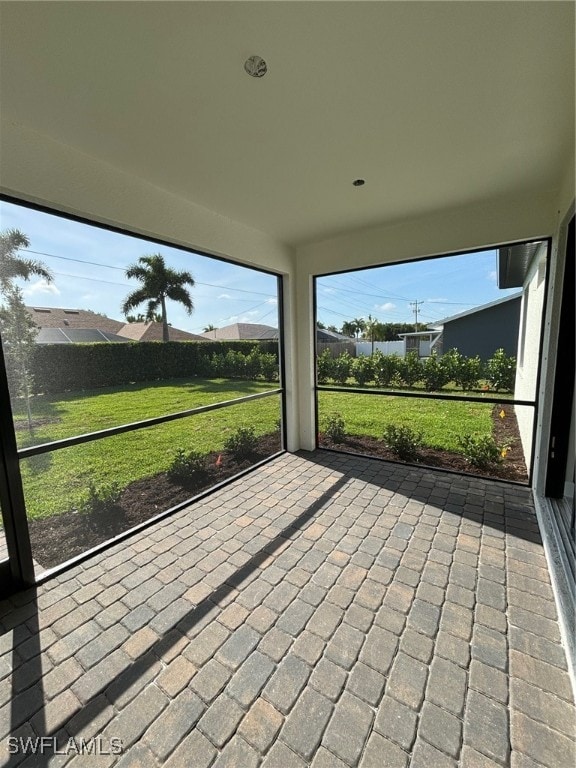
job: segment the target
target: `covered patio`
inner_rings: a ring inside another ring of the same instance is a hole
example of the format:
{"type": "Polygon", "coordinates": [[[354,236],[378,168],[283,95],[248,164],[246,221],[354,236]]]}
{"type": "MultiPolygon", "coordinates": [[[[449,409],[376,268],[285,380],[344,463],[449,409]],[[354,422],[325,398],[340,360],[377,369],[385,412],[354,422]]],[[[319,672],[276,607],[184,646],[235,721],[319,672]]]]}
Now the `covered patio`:
{"type": "Polygon", "coordinates": [[[212,766],[267,767],[337,766],[570,766],[574,755],[574,711],[571,687],[545,558],[529,490],[503,484],[321,452],[280,456],[263,468],[35,590],[25,591],[2,603],[1,715],[4,760],[10,743],[19,746],[9,764],[20,764],[27,737],[50,736],[44,756],[28,757],[24,765],[212,766]],[[100,757],[76,753],[93,738],[100,757]]]}

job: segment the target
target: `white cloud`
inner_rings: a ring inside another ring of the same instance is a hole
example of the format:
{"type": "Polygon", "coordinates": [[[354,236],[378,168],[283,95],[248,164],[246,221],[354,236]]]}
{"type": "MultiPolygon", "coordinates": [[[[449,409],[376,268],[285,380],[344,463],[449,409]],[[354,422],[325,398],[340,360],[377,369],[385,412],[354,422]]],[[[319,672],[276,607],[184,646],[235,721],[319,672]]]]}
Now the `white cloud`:
{"type": "Polygon", "coordinates": [[[381,305],[375,305],[375,309],[386,312],[387,311],[395,310],[396,306],[395,304],[390,302],[387,302],[381,305]]]}
{"type": "Polygon", "coordinates": [[[233,298],[229,295],[224,293],[217,296],[217,299],[230,299],[233,298]]]}
{"type": "Polygon", "coordinates": [[[494,283],[498,282],[497,281],[497,273],[494,269],[494,271],[490,271],[487,275],[487,279],[494,283]]]}
{"type": "Polygon", "coordinates": [[[23,295],[29,297],[41,294],[45,294],[60,295],[60,291],[53,283],[49,283],[43,278],[40,279],[24,288],[23,295]]]}
{"type": "Polygon", "coordinates": [[[266,304],[273,305],[277,305],[278,301],[277,298],[273,297],[270,298],[266,300],[266,304]]]}

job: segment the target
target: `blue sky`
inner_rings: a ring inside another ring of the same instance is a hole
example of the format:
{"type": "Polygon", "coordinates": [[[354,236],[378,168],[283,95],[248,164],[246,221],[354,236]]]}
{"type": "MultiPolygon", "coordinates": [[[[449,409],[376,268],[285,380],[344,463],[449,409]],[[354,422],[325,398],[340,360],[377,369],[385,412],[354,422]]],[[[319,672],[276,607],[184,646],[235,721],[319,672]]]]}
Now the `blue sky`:
{"type": "Polygon", "coordinates": [[[326,325],[340,326],[347,319],[372,317],[382,322],[415,322],[414,303],[418,301],[419,323],[426,325],[517,292],[517,290],[500,290],[497,286],[497,250],[488,250],[476,253],[422,260],[417,262],[370,269],[318,278],[317,283],[317,296],[318,318],[326,325]]]}
{"type": "MultiPolygon", "coordinates": [[[[0,230],[15,228],[26,234],[30,241],[28,256],[43,261],[55,275],[51,285],[37,278],[21,285],[26,303],[35,306],[89,309],[123,321],[120,306],[126,295],[139,284],[124,277],[125,268],[143,255],[160,252],[172,268],[191,272],[197,282],[192,291],[195,309],[191,317],[177,304],[169,302],[168,319],[175,327],[197,333],[210,324],[219,327],[236,322],[251,322],[277,326],[277,303],[275,277],[254,270],[90,226],[9,203],[0,200],[0,230]]],[[[413,322],[414,314],[410,302],[421,301],[419,321],[426,324],[502,297],[514,291],[499,291],[496,282],[496,250],[425,261],[318,278],[318,318],[325,324],[340,327],[344,321],[369,315],[383,322],[413,322]]]]}
{"type": "MultiPolygon", "coordinates": [[[[124,320],[120,307],[127,294],[138,286],[138,282],[125,278],[125,269],[142,255],[162,252],[168,265],[175,269],[191,271],[196,283],[192,293],[195,309],[190,317],[178,303],[168,302],[168,321],[175,327],[195,333],[202,333],[203,328],[211,324],[220,327],[236,322],[259,322],[277,327],[277,285],[275,277],[257,271],[105,230],[5,202],[0,200],[0,230],[15,228],[24,233],[30,241],[29,252],[21,254],[42,261],[52,272],[55,278],[51,284],[35,278],[21,284],[26,304],[36,306],[88,309],[118,320],[124,320]]],[[[135,312],[146,310],[144,305],[135,312]]]]}

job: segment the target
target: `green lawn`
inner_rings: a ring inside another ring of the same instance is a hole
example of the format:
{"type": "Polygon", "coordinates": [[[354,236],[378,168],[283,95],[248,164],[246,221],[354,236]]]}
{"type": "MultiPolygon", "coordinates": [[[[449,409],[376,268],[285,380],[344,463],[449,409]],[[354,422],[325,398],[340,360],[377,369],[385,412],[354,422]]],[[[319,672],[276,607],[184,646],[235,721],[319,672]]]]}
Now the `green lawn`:
{"type": "MultiPolygon", "coordinates": [[[[97,485],[115,481],[124,487],[134,480],[153,475],[167,469],[177,448],[205,453],[221,450],[225,439],[240,426],[253,426],[257,434],[273,433],[280,417],[280,396],[263,399],[72,447],[22,460],[21,466],[28,516],[34,518],[50,516],[75,507],[92,479],[97,485]]],[[[19,430],[20,445],[45,442],[168,413],[261,392],[275,387],[264,382],[259,382],[191,379],[105,389],[36,399],[33,408],[34,417],[50,420],[36,429],[32,442],[26,430],[19,430]]],[[[25,420],[24,414],[18,412],[15,417],[18,423],[25,420]]]]}
{"type": "MultiPolygon", "coordinates": [[[[225,439],[240,426],[253,426],[258,434],[273,432],[280,417],[280,397],[276,396],[60,450],[23,460],[21,465],[28,515],[32,518],[51,516],[76,507],[92,479],[97,486],[114,481],[124,486],[135,480],[167,470],[177,448],[205,453],[222,450],[225,439]]],[[[23,412],[15,412],[20,447],[60,439],[125,423],[265,391],[274,387],[264,382],[190,379],[156,382],[37,398],[33,402],[33,416],[39,423],[32,439],[25,428],[26,419],[23,412]]],[[[345,419],[347,433],[381,437],[385,424],[407,425],[423,433],[427,445],[458,451],[457,437],[467,433],[479,436],[491,433],[491,404],[452,402],[389,396],[381,397],[342,393],[319,392],[320,426],[329,413],[338,413],[345,419]]]]}
{"type": "Polygon", "coordinates": [[[427,391],[423,383],[418,382],[411,387],[393,384],[379,387],[374,380],[361,385],[352,378],[348,378],[345,383],[338,383],[331,379],[322,386],[332,387],[340,387],[371,390],[375,389],[379,389],[386,392],[410,393],[414,393],[450,395],[456,397],[477,397],[488,396],[492,398],[497,398],[503,401],[509,400],[514,398],[514,393],[510,392],[498,391],[481,388],[488,384],[485,380],[481,380],[478,389],[464,390],[454,382],[449,382],[439,390],[432,392],[427,391]]]}
{"type": "Polygon", "coordinates": [[[467,434],[479,437],[492,434],[492,422],[491,418],[492,404],[484,403],[437,400],[388,396],[376,396],[319,391],[319,423],[321,432],[325,420],[330,414],[337,413],[345,420],[346,433],[381,438],[385,425],[390,423],[400,426],[407,426],[417,431],[423,431],[424,443],[431,447],[460,452],[457,437],[467,434]]]}

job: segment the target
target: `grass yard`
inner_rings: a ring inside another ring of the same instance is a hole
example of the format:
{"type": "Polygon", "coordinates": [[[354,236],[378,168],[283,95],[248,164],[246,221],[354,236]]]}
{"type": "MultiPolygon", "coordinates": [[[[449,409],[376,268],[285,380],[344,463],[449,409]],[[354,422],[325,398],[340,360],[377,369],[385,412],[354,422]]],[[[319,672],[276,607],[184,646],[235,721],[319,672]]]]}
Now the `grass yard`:
{"type": "Polygon", "coordinates": [[[74,436],[137,421],[274,389],[277,385],[259,381],[187,378],[112,387],[34,397],[32,401],[32,413],[35,424],[33,438],[29,434],[25,410],[21,407],[12,407],[19,448],[74,436]]]}
{"type": "Polygon", "coordinates": [[[375,396],[319,391],[318,395],[319,401],[319,423],[321,432],[329,414],[337,413],[344,419],[346,431],[349,435],[369,436],[381,439],[385,425],[390,423],[400,426],[406,426],[423,433],[424,443],[430,447],[460,452],[457,437],[469,434],[478,437],[492,434],[491,412],[494,405],[487,403],[436,400],[387,396],[375,396]]]}
{"type": "MultiPolygon", "coordinates": [[[[133,481],[165,471],[170,464],[177,448],[205,453],[222,450],[225,439],[240,426],[253,426],[258,436],[275,431],[280,417],[280,395],[242,404],[228,408],[36,456],[20,462],[28,515],[32,518],[47,517],[75,508],[91,481],[98,485],[117,481],[123,488],[133,481]]],[[[265,391],[274,387],[263,382],[190,379],[119,388],[114,388],[35,399],[33,417],[40,422],[32,442],[26,429],[19,429],[20,445],[50,441],[151,417],[265,391]]],[[[15,420],[25,422],[24,413],[16,413],[15,420]]]]}

